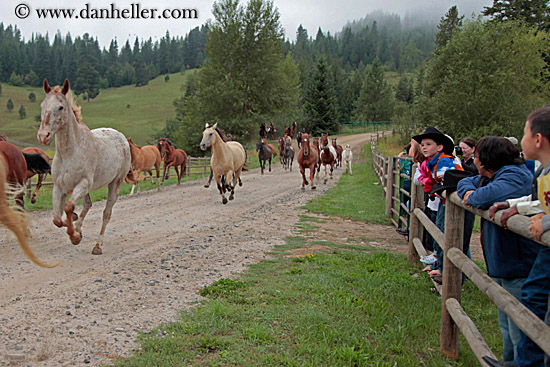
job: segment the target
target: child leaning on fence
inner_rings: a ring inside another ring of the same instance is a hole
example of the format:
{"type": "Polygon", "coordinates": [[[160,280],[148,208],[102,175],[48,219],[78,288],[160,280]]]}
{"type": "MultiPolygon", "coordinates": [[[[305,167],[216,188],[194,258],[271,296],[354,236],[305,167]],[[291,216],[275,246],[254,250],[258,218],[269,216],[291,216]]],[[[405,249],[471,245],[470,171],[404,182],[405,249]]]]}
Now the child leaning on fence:
{"type": "MultiPolygon", "coordinates": [[[[531,215],[536,214],[531,220],[530,231],[535,238],[539,241],[542,234],[550,229],[550,211],[546,199],[550,190],[548,183],[550,178],[550,105],[533,111],[527,118],[521,143],[525,159],[538,161],[542,164],[537,170],[533,181],[532,194],[521,198],[493,203],[488,214],[492,220],[498,210],[505,209],[500,218],[501,225],[506,228],[508,219],[515,214],[531,215]]],[[[521,289],[521,302],[537,316],[541,319],[546,318],[546,323],[550,324],[549,304],[550,300],[550,247],[542,247],[521,289]]],[[[526,367],[543,366],[544,353],[539,346],[522,332],[514,363],[499,362],[484,356],[485,361],[491,366],[509,366],[526,367]]],[[[550,367],[550,360],[546,355],[545,366],[550,367]]]]}
{"type": "MultiPolygon", "coordinates": [[[[422,152],[427,160],[426,166],[434,183],[442,183],[444,175],[447,170],[456,169],[462,170],[460,163],[455,161],[453,154],[454,150],[454,143],[450,137],[444,134],[434,127],[428,127],[422,134],[414,136],[413,139],[420,144],[422,152]]],[[[443,262],[443,249],[434,240],[434,248],[436,260],[432,267],[433,270],[429,273],[432,278],[439,283],[441,283],[441,277],[443,262]]],[[[444,233],[445,209],[445,201],[441,199],[438,209],[435,224],[444,233]]]]}
{"type": "MultiPolygon", "coordinates": [[[[532,176],[519,154],[519,150],[507,139],[493,136],[489,136],[481,139],[476,145],[474,160],[480,174],[490,180],[483,186],[480,185],[480,175],[462,179],[458,184],[457,191],[459,197],[463,199],[465,204],[482,209],[488,209],[494,203],[508,198],[521,197],[531,192],[531,186],[532,176]]],[[[503,228],[491,222],[482,220],[482,246],[488,274],[501,286],[519,300],[521,296],[521,286],[526,279],[534,262],[540,247],[537,243],[503,228]]],[[[503,339],[503,355],[505,361],[511,361],[515,358],[516,348],[520,339],[520,330],[502,310],[498,309],[498,320],[503,339]]]]}

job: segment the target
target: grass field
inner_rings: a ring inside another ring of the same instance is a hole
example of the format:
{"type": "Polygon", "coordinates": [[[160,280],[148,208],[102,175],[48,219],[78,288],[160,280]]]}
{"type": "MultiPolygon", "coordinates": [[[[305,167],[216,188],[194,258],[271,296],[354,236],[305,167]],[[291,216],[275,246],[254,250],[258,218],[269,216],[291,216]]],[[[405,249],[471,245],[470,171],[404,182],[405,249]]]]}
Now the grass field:
{"type": "MultiPolygon", "coordinates": [[[[101,127],[111,127],[120,131],[127,137],[131,137],[136,144],[141,145],[152,144],[154,140],[151,135],[165,127],[166,120],[175,116],[173,101],[182,95],[181,87],[186,81],[187,75],[194,72],[188,70],[184,76],[180,73],[171,74],[169,82],[165,82],[163,75],[152,80],[144,87],[127,86],[102,90],[99,95],[88,103],[75,95],[75,101],[82,109],[83,120],[90,129],[101,127]]],[[[6,134],[11,141],[40,146],[36,138],[36,133],[40,123],[35,118],[40,115],[40,104],[45,95],[42,88],[18,87],[3,84],[0,99],[0,131],[6,134]],[[21,120],[18,111],[21,105],[25,106],[27,117],[21,120]],[[12,99],[15,106],[12,112],[8,112],[6,107],[8,99],[12,99]],[[31,103],[27,97],[32,91],[36,96],[36,101],[31,103]]]]}
{"type": "MultiPolygon", "coordinates": [[[[460,361],[450,360],[439,351],[439,336],[441,299],[430,291],[431,283],[426,275],[408,264],[406,256],[356,245],[324,243],[330,251],[291,258],[287,256],[290,250],[299,248],[306,249],[311,245],[302,233],[316,230],[316,221],[306,215],[301,218],[301,232],[286,239],[286,244],[275,248],[269,259],[256,264],[236,279],[221,279],[199,291],[205,298],[201,304],[182,314],[178,322],[163,326],[141,337],[142,349],[133,357],[117,362],[116,366],[357,366],[472,366],[480,364],[462,338],[460,361]]],[[[486,297],[467,281],[463,287],[462,305],[474,321],[491,348],[498,354],[501,349],[496,309],[486,297]]],[[[346,188],[355,182],[341,180],[337,188],[327,192],[325,196],[307,204],[308,209],[330,215],[319,202],[327,201],[340,206],[361,205],[373,213],[371,218],[351,210],[344,215],[367,222],[383,223],[384,203],[380,200],[367,200],[366,195],[380,197],[380,192],[362,192],[362,200],[346,188]]],[[[372,180],[370,164],[358,163],[354,165],[354,180],[367,184],[372,180]]]]}

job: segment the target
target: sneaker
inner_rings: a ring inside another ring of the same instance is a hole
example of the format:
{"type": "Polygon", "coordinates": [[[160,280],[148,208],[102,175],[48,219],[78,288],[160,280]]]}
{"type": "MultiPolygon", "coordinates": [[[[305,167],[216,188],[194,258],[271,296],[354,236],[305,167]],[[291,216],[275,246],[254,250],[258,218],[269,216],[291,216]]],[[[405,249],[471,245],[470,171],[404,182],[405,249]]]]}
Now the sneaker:
{"type": "Polygon", "coordinates": [[[409,233],[408,228],[398,228],[397,227],[396,232],[399,234],[404,236],[408,236],[409,233]]]}
{"type": "Polygon", "coordinates": [[[422,256],[419,261],[425,264],[430,265],[435,263],[437,259],[434,254],[430,254],[432,255],[422,256]]]}

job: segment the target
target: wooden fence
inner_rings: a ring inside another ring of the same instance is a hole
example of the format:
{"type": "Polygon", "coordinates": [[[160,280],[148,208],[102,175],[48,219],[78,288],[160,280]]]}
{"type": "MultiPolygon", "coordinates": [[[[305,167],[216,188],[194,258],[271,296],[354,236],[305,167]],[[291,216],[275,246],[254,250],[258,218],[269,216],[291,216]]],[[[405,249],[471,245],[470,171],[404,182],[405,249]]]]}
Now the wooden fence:
{"type": "MultiPolygon", "coordinates": [[[[412,184],[410,193],[409,228],[408,261],[418,267],[422,266],[418,258],[427,254],[421,241],[423,231],[427,230],[438,244],[444,249],[444,272],[441,286],[435,283],[442,300],[441,312],[440,351],[457,361],[459,357],[459,330],[463,335],[482,366],[488,366],[482,359],[483,355],[496,358],[475,325],[461,306],[462,272],[483,292],[528,336],[546,353],[550,355],[550,328],[519,301],[496,283],[482,270],[462,252],[464,221],[464,210],[470,211],[490,222],[487,211],[466,207],[456,193],[452,193],[446,202],[445,233],[440,231],[424,212],[424,191],[422,186],[412,184]]],[[[396,225],[405,218],[394,219],[395,214],[400,215],[394,206],[400,207],[404,205],[396,194],[402,190],[397,183],[400,173],[396,170],[395,163],[398,157],[386,157],[376,151],[376,143],[372,141],[371,146],[374,168],[384,192],[386,203],[386,214],[392,217],[392,221],[396,225]]],[[[530,218],[520,215],[515,215],[508,220],[508,229],[530,239],[534,239],[529,230],[530,218]]],[[[545,233],[540,243],[550,248],[550,233],[545,233]]],[[[501,212],[497,212],[493,223],[500,225],[501,212]]],[[[411,176],[413,176],[417,165],[412,165],[411,176]]]]}

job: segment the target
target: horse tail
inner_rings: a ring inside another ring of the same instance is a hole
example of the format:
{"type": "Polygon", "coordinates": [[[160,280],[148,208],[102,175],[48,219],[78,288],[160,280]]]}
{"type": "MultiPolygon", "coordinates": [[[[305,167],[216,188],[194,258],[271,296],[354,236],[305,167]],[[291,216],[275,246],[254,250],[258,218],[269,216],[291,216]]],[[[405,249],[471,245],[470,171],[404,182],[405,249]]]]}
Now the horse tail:
{"type": "Polygon", "coordinates": [[[27,165],[27,169],[37,174],[46,174],[51,172],[51,168],[48,162],[39,154],[35,154],[23,153],[27,165]]]}
{"type": "Polygon", "coordinates": [[[248,160],[247,153],[246,149],[244,150],[245,154],[245,162],[242,168],[242,171],[248,171],[248,160]]]}
{"type": "Polygon", "coordinates": [[[25,255],[34,263],[42,267],[49,268],[55,267],[60,264],[52,265],[48,265],[41,262],[34,254],[30,248],[27,238],[30,234],[28,227],[27,219],[24,213],[25,212],[17,211],[9,207],[5,194],[7,189],[6,184],[6,173],[3,165],[0,161],[0,223],[10,230],[16,237],[25,255]]]}

